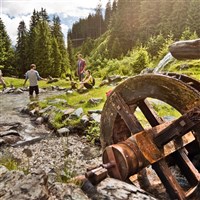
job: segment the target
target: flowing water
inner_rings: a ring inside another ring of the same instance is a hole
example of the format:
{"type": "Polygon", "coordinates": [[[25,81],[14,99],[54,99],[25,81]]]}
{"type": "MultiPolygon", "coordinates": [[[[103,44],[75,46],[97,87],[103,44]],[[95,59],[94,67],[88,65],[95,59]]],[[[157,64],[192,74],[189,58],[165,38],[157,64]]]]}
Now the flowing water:
{"type": "MultiPolygon", "coordinates": [[[[22,108],[26,107],[29,102],[34,100],[29,98],[28,93],[29,92],[25,92],[21,94],[0,94],[0,130],[4,128],[2,127],[8,124],[20,124],[20,128],[17,128],[20,130],[17,130],[24,140],[28,140],[46,135],[50,132],[45,126],[44,124],[38,125],[35,124],[33,120],[28,114],[24,114],[20,112],[22,108]]],[[[44,92],[40,93],[39,99],[34,99],[37,100],[41,100],[45,99],[45,98],[53,95],[60,94],[60,92],[56,91],[46,91],[48,92],[44,92]]]]}
{"type": "Polygon", "coordinates": [[[153,73],[157,73],[161,72],[166,65],[170,62],[174,60],[174,58],[170,52],[166,54],[162,60],[160,60],[160,61],[153,71],[153,73]]]}

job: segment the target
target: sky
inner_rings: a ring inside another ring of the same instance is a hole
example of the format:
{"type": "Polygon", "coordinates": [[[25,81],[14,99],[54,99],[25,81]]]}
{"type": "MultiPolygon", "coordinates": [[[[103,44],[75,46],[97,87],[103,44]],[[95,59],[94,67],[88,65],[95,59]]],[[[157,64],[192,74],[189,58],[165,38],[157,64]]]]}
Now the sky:
{"type": "Polygon", "coordinates": [[[24,21],[28,30],[29,28],[29,23],[34,9],[39,12],[42,8],[46,9],[48,15],[51,16],[56,15],[60,17],[62,31],[66,39],[68,29],[72,27],[72,24],[79,20],[79,18],[83,18],[87,17],[89,13],[94,13],[94,10],[101,1],[102,7],[104,9],[106,5],[109,0],[0,0],[0,16],[5,26],[7,32],[14,46],[16,43],[17,33],[17,29],[19,25],[20,21],[24,21]]]}

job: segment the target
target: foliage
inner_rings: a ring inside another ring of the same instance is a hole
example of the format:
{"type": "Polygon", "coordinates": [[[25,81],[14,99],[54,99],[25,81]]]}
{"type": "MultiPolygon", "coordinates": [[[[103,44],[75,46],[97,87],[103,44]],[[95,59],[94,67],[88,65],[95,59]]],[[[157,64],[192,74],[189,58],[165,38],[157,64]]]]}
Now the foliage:
{"type": "Polygon", "coordinates": [[[162,34],[160,34],[156,36],[151,36],[147,43],[147,45],[146,45],[148,53],[150,54],[152,58],[157,57],[158,55],[159,50],[163,47],[163,45],[165,42],[165,40],[162,34]]]}
{"type": "Polygon", "coordinates": [[[11,171],[12,170],[17,170],[22,171],[26,174],[28,174],[30,169],[29,163],[29,159],[27,156],[27,160],[25,162],[26,166],[21,166],[21,160],[19,159],[17,159],[6,149],[3,154],[0,158],[0,165],[2,165],[6,167],[7,169],[11,171]]]}
{"type": "Polygon", "coordinates": [[[197,32],[194,32],[192,33],[189,27],[186,27],[186,28],[183,32],[181,36],[180,40],[186,40],[197,39],[198,37],[196,33],[197,32]]]}
{"type": "Polygon", "coordinates": [[[39,12],[35,10],[33,12],[30,23],[30,29],[28,30],[26,29],[26,25],[24,21],[20,21],[18,28],[18,34],[16,48],[14,58],[14,52],[11,47],[11,43],[9,38],[6,33],[5,28],[2,21],[0,21],[0,26],[3,40],[1,40],[0,44],[2,48],[1,56],[0,65],[4,66],[3,70],[5,75],[9,75],[11,74],[23,77],[25,73],[30,67],[31,63],[35,63],[41,76],[44,77],[51,76],[56,77],[60,77],[69,72],[70,66],[67,49],[66,49],[64,40],[64,36],[61,29],[60,19],[56,16],[53,17],[53,21],[54,22],[50,23],[49,17],[45,9],[42,8],[39,12]]]}
{"type": "MultiPolygon", "coordinates": [[[[133,48],[135,48],[137,44],[148,44],[148,51],[152,57],[158,56],[157,52],[162,48],[162,44],[169,34],[173,33],[173,40],[177,40],[180,39],[182,34],[186,28],[190,29],[192,33],[195,32],[199,38],[200,30],[198,23],[200,18],[200,14],[198,11],[200,0],[191,0],[193,1],[186,0],[179,2],[174,0],[170,1],[162,0],[158,2],[156,1],[140,1],[118,0],[119,1],[114,1],[112,7],[108,1],[107,9],[107,13],[105,13],[105,24],[110,24],[106,26],[105,31],[109,33],[109,37],[104,45],[106,54],[106,58],[120,58],[133,48]],[[108,17],[110,21],[106,23],[106,17],[108,17]]],[[[79,22],[74,24],[70,33],[71,38],[77,37],[77,35],[82,35],[83,41],[79,42],[79,46],[84,42],[87,37],[90,37],[90,31],[88,34],[88,26],[85,26],[90,23],[95,15],[89,15],[87,19],[81,20],[80,18],[79,22]]],[[[98,45],[97,44],[92,48],[97,50],[98,45]]],[[[98,21],[93,21],[94,25],[98,24],[98,21]]],[[[89,56],[93,56],[92,52],[89,56]]]]}
{"type": "Polygon", "coordinates": [[[13,65],[14,57],[14,51],[11,45],[11,41],[6,31],[6,29],[1,18],[0,19],[0,56],[0,66],[3,66],[2,72],[3,70],[4,75],[11,75],[9,74],[15,71],[12,66],[13,65]]]}
{"type": "Polygon", "coordinates": [[[94,144],[96,140],[99,140],[100,134],[100,127],[99,123],[98,123],[94,121],[93,120],[88,128],[87,126],[86,134],[87,140],[94,144]]]}
{"type": "Polygon", "coordinates": [[[62,33],[60,20],[58,16],[54,16],[51,22],[45,8],[38,12],[34,10],[30,20],[30,28],[27,30],[24,21],[19,22],[17,43],[16,47],[15,54],[11,46],[11,42],[1,19],[0,24],[1,34],[0,49],[1,53],[0,64],[4,75],[15,75],[23,77],[26,70],[28,70],[31,63],[35,63],[41,76],[46,77],[50,75],[54,77],[64,77],[68,72],[74,79],[76,68],[76,53],[80,52],[84,55],[87,62],[87,66],[92,72],[95,77],[104,78],[109,75],[119,74],[122,75],[132,75],[140,73],[146,67],[150,67],[164,57],[168,52],[168,46],[176,40],[195,39],[200,36],[200,29],[199,25],[200,15],[199,9],[200,0],[184,0],[180,2],[173,0],[172,1],[162,0],[158,2],[145,1],[115,0],[112,5],[110,0],[106,4],[105,17],[103,14],[101,4],[98,4],[93,14],[89,14],[85,19],[81,19],[72,26],[68,33],[68,47],[66,50],[64,38],[62,33]]]}
{"type": "Polygon", "coordinates": [[[64,169],[57,169],[55,168],[56,177],[56,181],[63,183],[70,183],[74,181],[72,181],[73,179],[71,178],[75,177],[76,173],[75,173],[70,169],[67,167],[62,168],[64,169]]]}
{"type": "Polygon", "coordinates": [[[173,34],[169,35],[167,39],[165,41],[162,47],[158,52],[158,59],[161,60],[169,51],[169,47],[173,42],[173,35],[171,35],[173,34]]]}
{"type": "Polygon", "coordinates": [[[161,100],[159,104],[158,102],[156,103],[152,102],[153,109],[155,110],[160,117],[166,117],[164,118],[168,117],[177,118],[181,116],[181,114],[174,108],[168,104],[167,104],[163,102],[161,100]]]}
{"type": "Polygon", "coordinates": [[[146,49],[142,47],[134,49],[128,53],[130,54],[126,56],[125,56],[120,60],[116,59],[108,60],[106,67],[102,68],[99,69],[98,74],[98,75],[102,77],[103,79],[109,75],[117,75],[115,74],[123,75],[127,75],[129,76],[140,73],[144,68],[149,67],[150,67],[151,64],[150,63],[149,55],[146,49]]]}
{"type": "Polygon", "coordinates": [[[11,154],[6,153],[5,155],[1,156],[0,161],[0,165],[6,166],[5,167],[9,170],[18,170],[19,168],[19,164],[14,158],[11,154]]]}
{"type": "Polygon", "coordinates": [[[198,59],[196,60],[189,60],[177,61],[177,60],[172,63],[168,66],[168,71],[170,72],[174,72],[182,74],[185,74],[194,78],[198,80],[200,80],[200,64],[199,66],[200,60],[198,59]]]}

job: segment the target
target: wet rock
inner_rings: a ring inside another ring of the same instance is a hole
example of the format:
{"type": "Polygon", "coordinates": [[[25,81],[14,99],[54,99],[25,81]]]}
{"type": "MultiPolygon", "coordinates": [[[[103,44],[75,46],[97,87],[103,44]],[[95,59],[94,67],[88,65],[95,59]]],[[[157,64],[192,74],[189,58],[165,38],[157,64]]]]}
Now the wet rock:
{"type": "Polygon", "coordinates": [[[37,101],[31,101],[28,105],[28,106],[30,110],[35,108],[39,106],[39,102],[37,101]]]}
{"type": "Polygon", "coordinates": [[[15,94],[19,94],[23,93],[23,89],[22,91],[20,88],[17,89],[12,92],[15,94]]]}
{"type": "Polygon", "coordinates": [[[25,114],[29,114],[29,108],[30,107],[27,106],[23,107],[20,111],[20,112],[25,114]]]}
{"type": "Polygon", "coordinates": [[[44,93],[48,91],[44,88],[41,88],[39,89],[40,93],[44,93]]]}
{"type": "Polygon", "coordinates": [[[10,135],[20,136],[20,134],[15,130],[12,130],[12,129],[1,133],[0,131],[0,137],[2,137],[10,135]]]}
{"type": "Polygon", "coordinates": [[[39,111],[37,107],[32,110],[30,110],[29,115],[32,116],[37,116],[38,112],[39,111]]]}
{"type": "Polygon", "coordinates": [[[3,93],[6,93],[4,94],[9,93],[13,93],[15,89],[14,88],[6,87],[8,88],[4,89],[3,93]]]}

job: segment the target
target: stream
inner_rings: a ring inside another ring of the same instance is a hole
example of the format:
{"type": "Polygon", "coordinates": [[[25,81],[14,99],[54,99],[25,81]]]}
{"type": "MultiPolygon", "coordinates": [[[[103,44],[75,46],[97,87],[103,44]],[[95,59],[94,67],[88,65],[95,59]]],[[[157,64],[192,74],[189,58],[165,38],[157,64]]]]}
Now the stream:
{"type": "Polygon", "coordinates": [[[14,125],[18,124],[19,125],[18,130],[18,132],[23,139],[24,140],[30,140],[34,138],[39,136],[43,136],[50,133],[50,129],[49,131],[44,124],[38,125],[36,125],[33,121],[32,117],[31,117],[27,114],[22,113],[21,111],[25,106],[26,108],[27,104],[34,100],[42,100],[50,96],[59,94],[62,92],[58,91],[49,91],[41,92],[39,97],[37,98],[39,99],[30,99],[27,92],[26,91],[20,94],[11,94],[13,93],[5,94],[0,94],[0,131],[5,128],[6,125],[14,125]]]}

